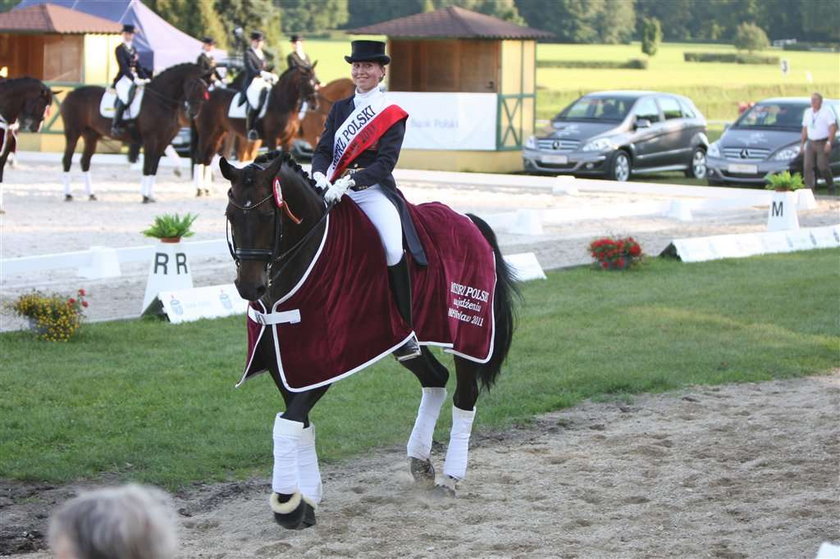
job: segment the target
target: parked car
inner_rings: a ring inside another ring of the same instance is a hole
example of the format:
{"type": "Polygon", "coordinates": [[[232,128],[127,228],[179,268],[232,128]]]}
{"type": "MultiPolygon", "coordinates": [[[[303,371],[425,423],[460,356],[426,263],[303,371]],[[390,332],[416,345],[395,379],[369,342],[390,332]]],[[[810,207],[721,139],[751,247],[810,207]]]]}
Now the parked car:
{"type": "MultiPolygon", "coordinates": [[[[810,106],[810,98],[806,97],[765,99],[757,103],[738,118],[733,125],[729,126],[719,140],[711,144],[707,153],[708,181],[709,185],[750,185],[763,186],[768,176],[787,170],[801,173],[803,168],[803,155],[800,151],[803,112],[810,106]]],[[[830,160],[833,175],[840,174],[840,146],[834,140],[830,160]]],[[[836,115],[840,115],[840,100],[825,98],[824,103],[831,107],[836,115]]]]}
{"type": "Polygon", "coordinates": [[[688,177],[702,178],[706,176],[706,151],[709,143],[706,134],[706,120],[690,99],[676,94],[646,91],[606,91],[586,94],[572,103],[551,120],[549,128],[542,134],[528,138],[522,153],[525,171],[556,174],[570,174],[578,176],[602,176],[619,181],[627,181],[634,172],[684,171],[688,177]]]}

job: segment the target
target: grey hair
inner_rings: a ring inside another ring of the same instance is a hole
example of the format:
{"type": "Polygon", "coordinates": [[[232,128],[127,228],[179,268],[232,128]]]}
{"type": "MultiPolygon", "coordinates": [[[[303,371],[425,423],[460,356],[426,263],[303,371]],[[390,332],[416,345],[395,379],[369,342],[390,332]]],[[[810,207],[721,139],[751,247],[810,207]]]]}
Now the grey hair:
{"type": "Polygon", "coordinates": [[[823,97],[820,93],[816,92],[812,92],[812,97],[817,97],[821,103],[823,101],[823,97]]]}
{"type": "Polygon", "coordinates": [[[174,507],[168,493],[153,487],[131,484],[119,487],[104,488],[84,493],[68,501],[52,516],[49,529],[49,545],[54,551],[62,540],[71,546],[77,559],[172,559],[177,552],[178,540],[174,507]]]}

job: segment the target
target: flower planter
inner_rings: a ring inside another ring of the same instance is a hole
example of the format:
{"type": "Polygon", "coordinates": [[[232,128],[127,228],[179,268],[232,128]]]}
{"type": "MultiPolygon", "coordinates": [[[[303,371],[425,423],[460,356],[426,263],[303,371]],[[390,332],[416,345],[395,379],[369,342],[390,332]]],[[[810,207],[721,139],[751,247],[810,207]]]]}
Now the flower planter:
{"type": "Polygon", "coordinates": [[[178,243],[181,241],[181,237],[164,237],[166,238],[161,238],[159,239],[161,243],[173,244],[178,243]]]}

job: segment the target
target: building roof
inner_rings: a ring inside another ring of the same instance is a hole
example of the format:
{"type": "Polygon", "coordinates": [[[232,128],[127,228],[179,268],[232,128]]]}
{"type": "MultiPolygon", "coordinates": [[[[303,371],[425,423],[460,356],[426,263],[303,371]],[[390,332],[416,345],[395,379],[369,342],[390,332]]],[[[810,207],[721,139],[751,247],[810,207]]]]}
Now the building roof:
{"type": "Polygon", "coordinates": [[[39,33],[76,34],[92,33],[115,34],[120,32],[122,26],[115,22],[57,5],[47,3],[0,13],[0,32],[39,33]]]}
{"type": "Polygon", "coordinates": [[[554,37],[551,33],[519,25],[490,16],[454,6],[450,6],[436,11],[412,15],[346,31],[351,34],[385,35],[389,37],[441,38],[506,39],[537,39],[554,37]]]}

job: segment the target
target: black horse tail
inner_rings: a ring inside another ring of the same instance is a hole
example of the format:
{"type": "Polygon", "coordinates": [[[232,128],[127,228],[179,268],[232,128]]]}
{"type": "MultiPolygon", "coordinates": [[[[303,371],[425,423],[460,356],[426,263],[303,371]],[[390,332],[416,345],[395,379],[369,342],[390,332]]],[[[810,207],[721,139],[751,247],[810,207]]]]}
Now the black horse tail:
{"type": "Polygon", "coordinates": [[[511,345],[517,317],[516,310],[521,298],[521,294],[518,288],[513,271],[503,258],[494,232],[490,226],[480,218],[471,214],[467,214],[491,246],[494,253],[497,277],[494,295],[494,310],[495,330],[492,355],[488,362],[477,366],[479,379],[484,388],[489,390],[494,383],[508,354],[511,345]]]}

